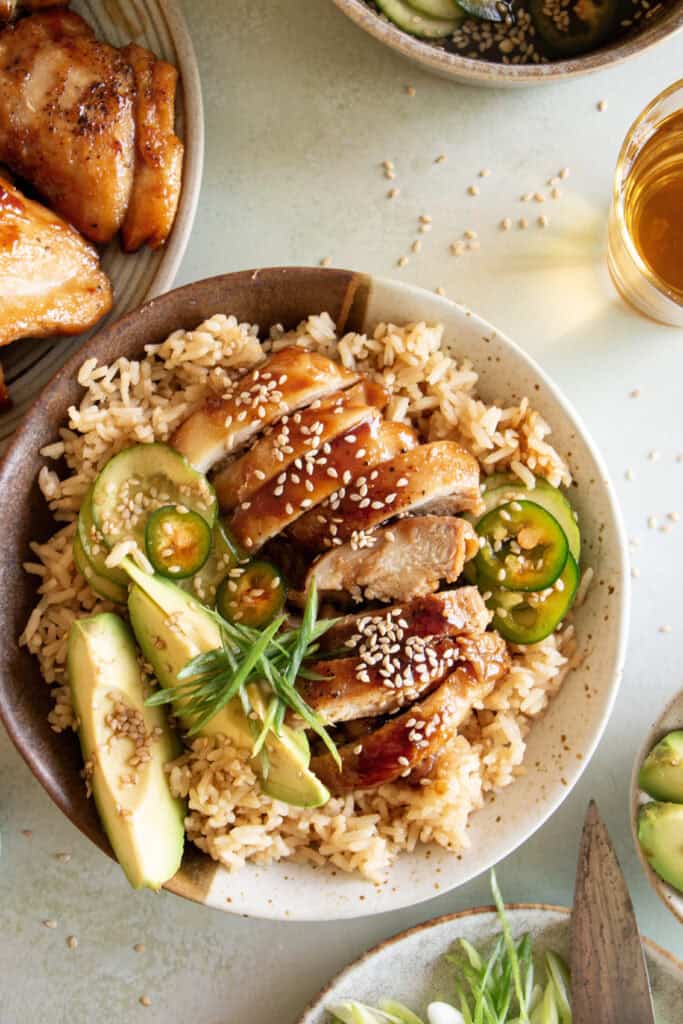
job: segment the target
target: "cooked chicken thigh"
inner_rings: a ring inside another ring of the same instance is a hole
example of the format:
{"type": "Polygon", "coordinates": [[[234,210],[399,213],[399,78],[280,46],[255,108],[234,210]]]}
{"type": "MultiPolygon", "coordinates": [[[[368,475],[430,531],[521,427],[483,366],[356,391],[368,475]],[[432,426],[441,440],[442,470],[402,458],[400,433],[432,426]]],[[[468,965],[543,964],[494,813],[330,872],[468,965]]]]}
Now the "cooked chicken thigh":
{"type": "Polygon", "coordinates": [[[356,648],[362,637],[360,630],[370,628],[370,623],[377,623],[376,628],[388,631],[398,623],[406,635],[423,637],[440,635],[457,636],[463,634],[474,635],[484,632],[492,618],[478,589],[473,585],[414,598],[409,602],[387,608],[371,609],[339,619],[334,626],[325,633],[319,642],[322,651],[327,652],[347,648],[351,651],[356,648]]]}
{"type": "Polygon", "coordinates": [[[476,459],[455,442],[441,441],[419,446],[378,467],[368,476],[358,476],[319,512],[306,514],[291,530],[294,540],[316,551],[344,541],[355,534],[368,531],[391,518],[418,509],[446,514],[478,508],[481,500],[479,488],[479,467],[476,459]]]}
{"type": "Polygon", "coordinates": [[[309,705],[330,724],[393,713],[430,691],[459,664],[467,664],[479,681],[499,678],[509,670],[509,659],[505,642],[496,632],[483,633],[476,637],[410,636],[395,620],[387,630],[380,619],[370,621],[361,635],[358,656],[325,660],[313,663],[310,667],[315,674],[327,678],[317,679],[300,679],[296,687],[309,705]]]}
{"type": "Polygon", "coordinates": [[[455,582],[461,574],[465,562],[473,557],[479,549],[476,534],[468,522],[454,517],[421,516],[406,518],[376,531],[365,540],[365,546],[351,542],[333,548],[314,563],[306,578],[306,590],[314,579],[320,592],[332,596],[337,592],[347,592],[357,599],[363,597],[387,601],[404,601],[435,591],[441,581],[455,582]]]}
{"type": "Polygon", "coordinates": [[[264,434],[245,454],[231,462],[214,476],[212,481],[222,510],[231,511],[241,502],[250,499],[257,490],[279,475],[293,464],[326,446],[335,438],[376,413],[380,407],[372,398],[377,398],[381,402],[387,396],[376,389],[372,392],[361,383],[343,392],[335,393],[315,407],[306,409],[296,418],[285,416],[264,434]]]}
{"type": "Polygon", "coordinates": [[[417,437],[412,428],[396,423],[384,421],[378,411],[372,410],[369,418],[334,439],[327,445],[304,458],[298,459],[278,476],[261,487],[250,499],[240,503],[230,522],[230,531],[237,542],[250,552],[256,551],[298,518],[317,506],[337,490],[342,482],[360,470],[367,471],[386,460],[392,459],[399,453],[417,445],[417,437]]]}
{"type": "Polygon", "coordinates": [[[75,334],[90,327],[112,308],[112,293],[108,279],[100,269],[98,253],[74,229],[45,207],[29,199],[0,177],[0,346],[22,337],[40,337],[56,334],[75,334]]]}
{"type": "Polygon", "coordinates": [[[170,233],[176,214],[180,193],[184,147],[174,131],[175,97],[178,74],[176,68],[164,61],[158,60],[153,53],[133,43],[121,50],[122,55],[132,68],[135,78],[135,168],[132,193],[122,228],[122,246],[125,252],[136,252],[145,242],[154,250],[163,244],[170,233]]]}
{"type": "Polygon", "coordinates": [[[188,458],[194,467],[205,473],[222,458],[246,444],[251,438],[279,419],[356,383],[358,376],[324,356],[295,347],[289,347],[281,350],[237,381],[230,392],[221,397],[211,397],[177,429],[170,443],[188,458]]]}
{"type": "Polygon", "coordinates": [[[486,698],[500,676],[493,673],[484,678],[479,678],[469,665],[459,665],[447,679],[423,701],[415,704],[365,737],[341,747],[338,752],[342,760],[342,767],[340,771],[329,754],[313,758],[310,766],[319,779],[335,794],[343,794],[355,790],[375,787],[409,776],[412,769],[425,760],[440,752],[467,718],[475,706],[486,698]]]}
{"type": "Polygon", "coordinates": [[[0,32],[0,160],[33,184],[53,207],[93,242],[109,242],[123,222],[131,195],[135,162],[134,74],[123,56],[108,44],[97,41],[87,23],[75,13],[53,9],[18,21],[0,32]]]}

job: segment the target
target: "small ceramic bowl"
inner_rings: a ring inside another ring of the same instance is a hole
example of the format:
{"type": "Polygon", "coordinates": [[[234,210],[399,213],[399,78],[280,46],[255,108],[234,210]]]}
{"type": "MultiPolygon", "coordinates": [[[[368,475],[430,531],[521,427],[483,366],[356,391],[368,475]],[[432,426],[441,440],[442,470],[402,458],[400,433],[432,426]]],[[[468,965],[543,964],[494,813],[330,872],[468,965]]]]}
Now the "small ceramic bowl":
{"type": "Polygon", "coordinates": [[[569,674],[545,714],[534,725],[528,737],[525,773],[472,817],[468,832],[472,846],[456,856],[440,848],[422,847],[397,858],[384,884],[372,885],[356,877],[283,861],[266,867],[251,865],[232,875],[188,844],[182,869],[166,886],[173,892],[223,910],[279,919],[327,920],[366,915],[412,905],[460,885],[492,866],[524,842],[566,798],[590,759],[611,712],[623,668],[629,597],[626,542],[606,469],[581,423],[558,389],[520,348],[480,319],[446,299],[415,287],[341,270],[286,268],[242,272],[202,281],[163,295],[99,333],[54,378],[31,410],[0,468],[0,519],[4,530],[0,558],[3,599],[0,603],[0,713],[18,749],[54,801],[82,831],[108,853],[108,844],[80,777],[81,757],[75,736],[51,732],[47,719],[51,698],[34,659],[17,642],[35,600],[35,579],[22,571],[32,539],[48,537],[55,528],[35,480],[45,460],[38,451],[54,439],[70,405],[79,403],[78,368],[87,357],[109,364],[119,357],[139,358],[146,343],[158,343],[178,328],[190,329],[217,312],[233,313],[239,320],[258,323],[264,331],[277,322],[292,327],[311,313],[328,311],[340,330],[372,330],[378,322],[441,321],[445,327],[444,348],[461,358],[470,358],[479,373],[482,398],[519,402],[525,394],[552,427],[554,445],[570,459],[576,483],[572,495],[582,526],[582,564],[593,568],[595,576],[584,603],[574,613],[583,660],[569,674]]]}
{"type": "Polygon", "coordinates": [[[675,889],[656,874],[647,862],[639,842],[637,832],[638,813],[641,806],[651,798],[641,790],[638,783],[638,778],[641,765],[648,754],[660,739],[670,731],[683,728],[683,689],[672,700],[649,730],[638,753],[634,763],[630,791],[632,832],[637,853],[650,883],[659,897],[668,909],[683,923],[683,894],[675,889]]]}
{"type": "Polygon", "coordinates": [[[635,34],[621,39],[588,53],[552,63],[509,65],[465,57],[449,52],[434,44],[419,39],[403,31],[375,11],[362,0],[334,0],[335,4],[362,29],[381,42],[423,67],[440,75],[465,84],[495,87],[548,84],[606,69],[641,53],[677,32],[683,27],[683,3],[675,3],[659,17],[643,23],[643,28],[635,34]]]}

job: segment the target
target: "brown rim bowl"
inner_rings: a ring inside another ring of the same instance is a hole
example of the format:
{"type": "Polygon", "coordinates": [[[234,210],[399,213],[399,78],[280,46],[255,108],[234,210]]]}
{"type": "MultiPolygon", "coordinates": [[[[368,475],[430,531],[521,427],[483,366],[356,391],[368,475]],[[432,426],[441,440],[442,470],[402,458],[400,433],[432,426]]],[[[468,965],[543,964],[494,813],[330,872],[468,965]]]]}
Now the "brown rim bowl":
{"type": "Polygon", "coordinates": [[[334,0],[335,5],[361,28],[376,39],[425,68],[439,75],[464,84],[494,87],[547,84],[596,72],[616,65],[649,49],[683,28],[683,2],[679,0],[642,30],[588,53],[569,59],[546,64],[507,65],[465,57],[448,52],[434,44],[411,36],[382,17],[362,0],[334,0]]]}

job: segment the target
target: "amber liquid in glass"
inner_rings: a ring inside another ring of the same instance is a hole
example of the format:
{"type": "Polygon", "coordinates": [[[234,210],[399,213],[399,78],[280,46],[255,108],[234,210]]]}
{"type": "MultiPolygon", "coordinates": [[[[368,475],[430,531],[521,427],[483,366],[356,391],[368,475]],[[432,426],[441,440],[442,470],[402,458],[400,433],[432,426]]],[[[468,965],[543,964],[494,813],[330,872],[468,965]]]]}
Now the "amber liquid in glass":
{"type": "Polygon", "coordinates": [[[683,110],[667,117],[643,147],[633,164],[627,182],[624,198],[624,209],[627,228],[640,255],[651,271],[669,287],[683,293],[683,110]]]}

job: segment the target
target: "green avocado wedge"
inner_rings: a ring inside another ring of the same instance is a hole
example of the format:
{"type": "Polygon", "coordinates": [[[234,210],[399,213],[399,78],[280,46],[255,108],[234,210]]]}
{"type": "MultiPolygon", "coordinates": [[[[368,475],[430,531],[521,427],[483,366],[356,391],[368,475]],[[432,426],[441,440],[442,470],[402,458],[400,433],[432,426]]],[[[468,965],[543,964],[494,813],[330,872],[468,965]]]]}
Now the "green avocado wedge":
{"type": "Polygon", "coordinates": [[[677,730],[669,733],[658,742],[644,760],[639,773],[639,787],[655,799],[668,802],[683,803],[683,730],[677,730]]]}
{"type": "Polygon", "coordinates": [[[683,894],[683,804],[652,801],[642,806],[639,813],[637,831],[641,848],[648,862],[657,875],[683,894]]]}
{"type": "MultiPolygon", "coordinates": [[[[191,659],[221,646],[221,637],[217,621],[198,601],[175,584],[158,576],[146,574],[126,559],[124,564],[133,582],[128,603],[130,618],[139,645],[145,657],[153,667],[159,683],[165,688],[177,687],[178,675],[191,659]]],[[[329,792],[309,769],[310,755],[305,735],[284,725],[279,736],[270,731],[264,745],[267,756],[268,770],[266,776],[260,758],[252,759],[251,765],[260,777],[262,790],[273,798],[295,806],[312,807],[323,805],[329,798],[329,792]]],[[[202,735],[224,735],[241,749],[252,750],[254,735],[239,698],[235,698],[208,721],[201,731],[202,735]]],[[[258,690],[253,683],[248,693],[253,710],[260,718],[264,709],[258,690]]],[[[173,708],[178,717],[190,727],[192,723],[183,712],[182,702],[175,702],[173,708]]]]}
{"type": "Polygon", "coordinates": [[[121,618],[111,612],[73,621],[69,632],[67,666],[74,709],[79,721],[79,738],[98,813],[117,859],[132,887],[158,890],[177,872],[183,856],[185,804],[171,795],[164,766],[180,754],[180,744],[170,729],[164,709],[144,706],[145,692],[132,634],[121,618]],[[125,721],[139,729],[143,726],[148,739],[142,749],[149,752],[149,759],[132,765],[140,752],[133,740],[112,730],[112,715],[121,716],[121,706],[125,709],[125,721]]]}

